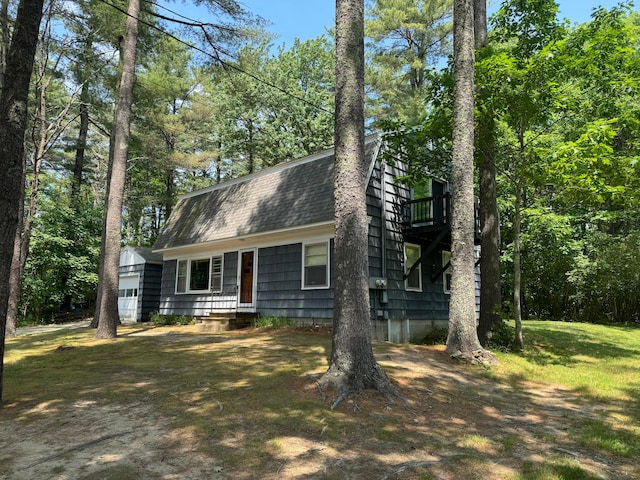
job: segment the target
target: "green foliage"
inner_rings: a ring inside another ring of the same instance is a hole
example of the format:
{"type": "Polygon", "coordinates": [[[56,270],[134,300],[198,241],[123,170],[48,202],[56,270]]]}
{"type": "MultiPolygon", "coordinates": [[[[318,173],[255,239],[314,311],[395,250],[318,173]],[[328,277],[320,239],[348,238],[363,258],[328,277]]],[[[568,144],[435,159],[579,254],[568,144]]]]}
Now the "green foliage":
{"type": "Polygon", "coordinates": [[[21,309],[26,320],[36,323],[46,322],[55,314],[62,310],[80,306],[85,307],[94,303],[98,279],[97,265],[100,252],[101,216],[101,209],[95,207],[90,201],[84,200],[77,211],[72,208],[65,193],[60,190],[61,185],[53,178],[44,176],[40,213],[34,220],[31,241],[31,248],[24,274],[21,304],[21,309]]]}
{"type": "Polygon", "coordinates": [[[448,333],[448,328],[444,327],[445,328],[435,328],[430,331],[420,342],[420,344],[429,345],[442,345],[446,344],[448,333]]]}
{"type": "Polygon", "coordinates": [[[290,318],[279,316],[267,316],[263,317],[259,317],[255,322],[255,327],[259,328],[272,327],[277,328],[288,327],[292,325],[292,322],[290,318]]]}
{"type": "Polygon", "coordinates": [[[430,90],[436,68],[450,52],[451,47],[452,17],[453,1],[449,0],[428,1],[424,0],[376,0],[369,3],[366,14],[365,34],[369,41],[370,59],[366,76],[370,89],[367,96],[368,116],[373,117],[375,122],[382,120],[396,120],[410,128],[422,124],[427,112],[427,107],[431,100],[430,90]]]}
{"type": "Polygon", "coordinates": [[[190,318],[183,315],[168,315],[156,313],[153,313],[150,318],[151,323],[157,326],[180,325],[188,325],[193,323],[193,319],[190,318]]]}

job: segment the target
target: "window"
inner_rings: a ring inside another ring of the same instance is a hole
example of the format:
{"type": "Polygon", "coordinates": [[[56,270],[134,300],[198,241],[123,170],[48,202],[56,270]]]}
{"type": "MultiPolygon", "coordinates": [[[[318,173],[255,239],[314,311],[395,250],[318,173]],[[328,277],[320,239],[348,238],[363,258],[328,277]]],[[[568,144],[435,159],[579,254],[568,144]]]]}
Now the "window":
{"type": "Polygon", "coordinates": [[[187,289],[187,280],[188,264],[188,260],[179,260],[177,268],[177,274],[176,293],[186,293],[187,289]]]}
{"type": "Polygon", "coordinates": [[[451,267],[450,263],[451,259],[451,252],[447,251],[442,251],[442,265],[443,269],[448,263],[449,265],[443,272],[443,285],[444,293],[450,293],[451,289],[451,267]]]}
{"type": "Polygon", "coordinates": [[[176,293],[188,293],[214,291],[219,293],[222,289],[222,262],[222,256],[216,256],[210,258],[186,260],[179,260],[177,266],[176,293]]]}
{"type": "Polygon", "coordinates": [[[328,242],[309,244],[303,246],[303,288],[313,289],[314,288],[329,288],[329,253],[328,242]]]}
{"type": "Polygon", "coordinates": [[[422,291],[422,282],[421,263],[418,263],[413,271],[409,273],[411,268],[421,258],[421,246],[412,244],[406,243],[404,244],[405,258],[405,275],[408,275],[405,280],[405,289],[412,291],[422,291]]]}
{"type": "Polygon", "coordinates": [[[211,269],[210,288],[212,292],[222,292],[222,256],[217,257],[212,257],[211,262],[211,269]]]}

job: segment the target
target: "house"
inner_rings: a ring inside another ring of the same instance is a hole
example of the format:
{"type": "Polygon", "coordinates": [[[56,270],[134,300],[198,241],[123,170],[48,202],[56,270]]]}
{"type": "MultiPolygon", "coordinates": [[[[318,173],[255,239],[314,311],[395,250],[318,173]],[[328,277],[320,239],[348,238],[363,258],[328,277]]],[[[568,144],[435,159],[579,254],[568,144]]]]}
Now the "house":
{"type": "Polygon", "coordinates": [[[158,312],[160,303],[160,288],[162,275],[163,261],[162,255],[153,252],[151,248],[135,247],[127,246],[120,252],[119,275],[118,308],[120,320],[131,321],[149,321],[151,314],[158,312]]]}
{"type": "MultiPolygon", "coordinates": [[[[184,195],[178,202],[154,246],[154,251],[164,257],[159,313],[198,317],[233,318],[244,315],[279,316],[290,318],[299,324],[331,324],[333,312],[334,267],[332,258],[334,226],[333,188],[334,152],[327,151],[262,170],[256,173],[184,195]]],[[[365,151],[368,168],[366,197],[369,220],[369,275],[371,306],[372,334],[377,339],[399,342],[420,340],[430,329],[447,325],[449,299],[450,199],[447,183],[432,179],[430,197],[413,200],[411,190],[395,180],[403,173],[401,166],[386,165],[380,158],[381,142],[377,135],[366,138],[365,151]]]]}

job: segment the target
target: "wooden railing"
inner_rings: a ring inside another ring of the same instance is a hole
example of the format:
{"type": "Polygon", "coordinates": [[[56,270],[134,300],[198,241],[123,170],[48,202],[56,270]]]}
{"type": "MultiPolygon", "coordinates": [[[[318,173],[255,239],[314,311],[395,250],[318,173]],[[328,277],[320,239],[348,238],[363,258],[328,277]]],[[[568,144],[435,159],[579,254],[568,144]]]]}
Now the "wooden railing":
{"type": "Polygon", "coordinates": [[[433,226],[446,226],[450,220],[451,208],[451,195],[447,193],[442,195],[407,201],[402,204],[402,223],[404,228],[415,228],[433,226]]]}
{"type": "MultiPolygon", "coordinates": [[[[451,193],[444,193],[446,194],[419,199],[412,200],[402,203],[402,225],[405,230],[418,230],[422,229],[431,230],[436,230],[443,227],[448,227],[451,219],[451,193]]],[[[476,197],[474,204],[475,232],[478,236],[480,231],[479,218],[479,203],[476,197]]]]}

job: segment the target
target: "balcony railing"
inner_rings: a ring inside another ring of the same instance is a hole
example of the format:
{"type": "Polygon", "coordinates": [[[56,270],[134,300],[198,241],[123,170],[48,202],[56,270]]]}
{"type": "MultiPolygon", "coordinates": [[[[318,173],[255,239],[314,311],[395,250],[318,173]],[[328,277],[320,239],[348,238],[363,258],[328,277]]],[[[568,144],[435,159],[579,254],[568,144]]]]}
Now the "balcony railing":
{"type": "MultiPolygon", "coordinates": [[[[450,227],[452,202],[450,192],[445,194],[419,199],[412,200],[402,203],[402,226],[404,231],[422,232],[437,231],[450,227]]],[[[479,238],[480,227],[479,222],[479,203],[477,197],[474,203],[475,235],[479,238]]]]}

